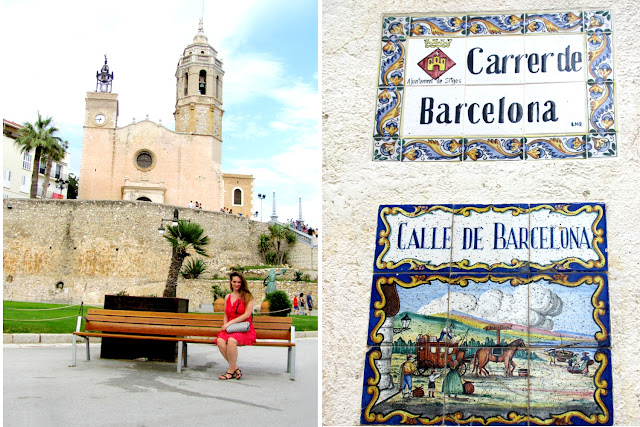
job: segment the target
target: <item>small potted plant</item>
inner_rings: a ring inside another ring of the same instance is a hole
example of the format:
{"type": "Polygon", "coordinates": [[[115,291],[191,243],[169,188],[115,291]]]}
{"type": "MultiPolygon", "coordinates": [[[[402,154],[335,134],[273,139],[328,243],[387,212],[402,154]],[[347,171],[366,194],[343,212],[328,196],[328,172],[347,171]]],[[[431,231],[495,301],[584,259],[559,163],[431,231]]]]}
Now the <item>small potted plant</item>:
{"type": "Polygon", "coordinates": [[[231,292],[229,290],[221,288],[220,284],[215,284],[211,286],[211,290],[213,295],[214,304],[214,312],[224,312],[225,297],[231,292]]]}

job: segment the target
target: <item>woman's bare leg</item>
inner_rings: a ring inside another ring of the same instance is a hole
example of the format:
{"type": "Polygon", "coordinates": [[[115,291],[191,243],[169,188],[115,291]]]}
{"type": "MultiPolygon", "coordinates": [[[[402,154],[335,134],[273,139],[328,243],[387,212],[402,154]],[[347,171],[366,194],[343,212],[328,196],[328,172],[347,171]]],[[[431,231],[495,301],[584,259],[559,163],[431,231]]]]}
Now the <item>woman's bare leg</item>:
{"type": "Polygon", "coordinates": [[[220,351],[220,352],[225,359],[226,360],[228,361],[227,352],[227,342],[224,340],[219,338],[215,341],[217,342],[217,346],[220,351]]]}
{"type": "Polygon", "coordinates": [[[238,370],[237,361],[238,352],[237,347],[237,341],[233,338],[229,338],[226,347],[226,355],[225,357],[229,364],[228,372],[234,372],[237,368],[238,370]]]}

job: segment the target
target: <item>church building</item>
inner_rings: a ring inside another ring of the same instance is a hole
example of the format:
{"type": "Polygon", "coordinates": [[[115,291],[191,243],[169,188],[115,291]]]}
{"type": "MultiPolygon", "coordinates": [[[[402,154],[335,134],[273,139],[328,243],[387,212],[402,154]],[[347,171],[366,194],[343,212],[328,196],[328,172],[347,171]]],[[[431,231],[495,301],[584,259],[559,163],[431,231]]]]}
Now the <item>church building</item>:
{"type": "Polygon", "coordinates": [[[118,128],[118,95],[111,92],[113,72],[109,72],[106,56],[104,65],[97,75],[96,91],[87,93],[79,190],[79,200],[118,200],[145,201],[185,207],[196,200],[207,210],[220,210],[223,206],[242,216],[252,216],[253,175],[223,174],[221,163],[222,142],[223,64],[217,57],[217,52],[208,42],[201,20],[198,31],[191,44],[186,47],[177,65],[176,80],[175,132],[147,119],[118,128]]]}

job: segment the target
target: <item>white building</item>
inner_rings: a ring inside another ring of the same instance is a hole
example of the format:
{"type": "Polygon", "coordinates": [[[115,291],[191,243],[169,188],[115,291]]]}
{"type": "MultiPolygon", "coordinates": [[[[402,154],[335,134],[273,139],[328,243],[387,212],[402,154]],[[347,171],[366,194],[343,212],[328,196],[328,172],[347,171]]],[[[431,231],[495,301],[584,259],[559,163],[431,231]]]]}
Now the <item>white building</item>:
{"type": "MultiPolygon", "coordinates": [[[[25,153],[21,153],[15,141],[22,126],[16,123],[3,119],[3,198],[29,198],[33,168],[34,149],[25,153]]],[[[66,153],[63,161],[53,163],[51,171],[50,182],[47,192],[46,199],[66,199],[66,186],[62,190],[56,183],[57,179],[67,180],[69,171],[69,153],[66,153]]],[[[42,185],[44,181],[46,164],[42,161],[40,165],[37,197],[42,199],[42,185]]]]}

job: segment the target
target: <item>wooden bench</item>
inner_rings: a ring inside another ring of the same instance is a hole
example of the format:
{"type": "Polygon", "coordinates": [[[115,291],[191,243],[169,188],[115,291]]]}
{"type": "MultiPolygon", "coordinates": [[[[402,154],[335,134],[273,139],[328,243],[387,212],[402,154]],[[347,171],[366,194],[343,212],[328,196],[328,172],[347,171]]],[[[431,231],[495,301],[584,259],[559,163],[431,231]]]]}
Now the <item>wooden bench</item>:
{"type": "MultiPolygon", "coordinates": [[[[186,356],[183,361],[183,343],[189,343],[216,344],[216,337],[221,329],[223,322],[223,314],[202,314],[135,311],[100,309],[89,309],[85,321],[85,331],[80,330],[83,316],[78,316],[76,332],[73,333],[73,345],[72,366],[76,366],[76,341],[78,336],[86,339],[86,357],[90,360],[89,337],[102,337],[172,341],[178,343],[178,351],[177,372],[180,373],[183,365],[187,366],[186,356]]],[[[256,346],[284,347],[288,349],[287,371],[290,375],[291,380],[295,380],[295,328],[292,324],[292,317],[253,316],[253,324],[257,337],[256,346]]]]}

